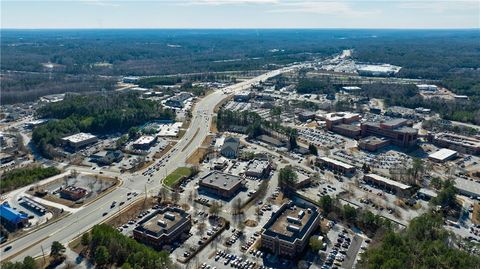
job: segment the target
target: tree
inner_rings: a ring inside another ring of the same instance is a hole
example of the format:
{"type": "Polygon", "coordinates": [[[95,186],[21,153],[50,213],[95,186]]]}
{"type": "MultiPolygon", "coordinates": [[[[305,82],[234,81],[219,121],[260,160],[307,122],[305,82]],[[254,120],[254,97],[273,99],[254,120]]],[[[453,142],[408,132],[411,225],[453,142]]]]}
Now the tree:
{"type": "Polygon", "coordinates": [[[452,180],[445,180],[443,184],[442,190],[438,193],[437,197],[433,198],[432,200],[433,204],[441,206],[448,209],[449,208],[454,209],[452,208],[457,208],[458,204],[456,198],[457,192],[458,192],[456,188],[455,189],[454,181],[452,180]]]}
{"type": "Polygon", "coordinates": [[[107,264],[108,264],[110,256],[108,250],[105,246],[100,246],[96,249],[94,259],[96,264],[100,266],[101,267],[107,264]]]}
{"type": "Polygon", "coordinates": [[[324,213],[325,214],[326,214],[330,213],[333,209],[333,202],[332,198],[328,195],[325,195],[320,198],[319,203],[321,208],[324,213]]]}
{"type": "Polygon", "coordinates": [[[125,263],[121,266],[121,269],[133,269],[133,267],[127,262],[125,263]]]}
{"type": "Polygon", "coordinates": [[[312,144],[309,144],[309,152],[311,155],[318,156],[318,150],[316,146],[312,144]]]}
{"type": "Polygon", "coordinates": [[[293,166],[287,166],[285,167],[280,169],[279,174],[279,186],[283,191],[288,192],[295,189],[295,185],[297,181],[298,176],[292,167],[293,166]]]}
{"type": "Polygon", "coordinates": [[[90,242],[90,238],[89,233],[84,233],[81,238],[81,244],[84,246],[88,246],[90,242]]]}
{"type": "Polygon", "coordinates": [[[138,138],[138,137],[140,133],[140,131],[138,127],[131,127],[128,131],[128,136],[130,140],[134,140],[134,139],[138,138]]]}
{"type": "Polygon", "coordinates": [[[53,243],[52,241],[50,256],[57,260],[62,257],[66,249],[60,242],[56,241],[54,241],[53,243]]]}
{"type": "Polygon", "coordinates": [[[356,219],[357,213],[355,208],[349,205],[344,205],[343,210],[343,216],[346,220],[350,222],[354,222],[356,219]]]}
{"type": "Polygon", "coordinates": [[[315,236],[311,236],[309,240],[309,245],[312,250],[316,252],[317,252],[323,248],[323,242],[319,240],[317,236],[313,235],[315,236]]]}
{"type": "Polygon", "coordinates": [[[220,213],[221,209],[221,204],[219,202],[215,201],[213,201],[209,209],[209,213],[214,216],[216,216],[220,213]]]}

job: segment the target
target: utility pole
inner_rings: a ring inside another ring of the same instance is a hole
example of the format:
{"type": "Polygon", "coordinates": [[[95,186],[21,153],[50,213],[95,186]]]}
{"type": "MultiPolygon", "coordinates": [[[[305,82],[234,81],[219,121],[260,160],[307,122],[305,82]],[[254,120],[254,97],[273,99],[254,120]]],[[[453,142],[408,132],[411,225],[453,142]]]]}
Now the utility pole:
{"type": "Polygon", "coordinates": [[[43,247],[43,245],[41,245],[41,249],[44,263],[43,262],[44,266],[46,264],[46,260],[45,253],[43,247]]]}

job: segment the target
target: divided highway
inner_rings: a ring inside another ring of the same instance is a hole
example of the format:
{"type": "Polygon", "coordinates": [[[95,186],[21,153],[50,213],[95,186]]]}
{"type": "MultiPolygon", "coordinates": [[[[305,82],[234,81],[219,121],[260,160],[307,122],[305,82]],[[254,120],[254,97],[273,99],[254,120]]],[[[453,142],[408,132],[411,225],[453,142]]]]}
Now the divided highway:
{"type": "MultiPolygon", "coordinates": [[[[187,158],[200,146],[210,131],[210,126],[215,106],[228,96],[238,91],[245,90],[254,84],[285,72],[291,71],[302,66],[298,65],[275,70],[245,81],[227,87],[221,90],[216,91],[200,100],[195,106],[192,112],[193,118],[189,128],[179,142],[163,157],[154,163],[161,162],[164,166],[157,171],[152,180],[148,182],[148,178],[140,173],[117,175],[124,181],[121,186],[77,211],[55,222],[14,241],[2,245],[1,260],[21,261],[26,256],[36,257],[42,255],[42,247],[47,255],[52,242],[57,241],[66,244],[78,236],[134,202],[134,199],[127,200],[127,193],[134,191],[144,194],[146,188],[149,195],[158,193],[161,185],[161,179],[178,167],[184,165],[187,158]],[[113,201],[126,201],[122,208],[109,209],[113,201]],[[7,252],[2,252],[6,245],[13,247],[7,252]],[[109,212],[106,216],[102,216],[105,212],[109,212]]],[[[139,195],[135,199],[141,199],[143,195],[139,195]]]]}

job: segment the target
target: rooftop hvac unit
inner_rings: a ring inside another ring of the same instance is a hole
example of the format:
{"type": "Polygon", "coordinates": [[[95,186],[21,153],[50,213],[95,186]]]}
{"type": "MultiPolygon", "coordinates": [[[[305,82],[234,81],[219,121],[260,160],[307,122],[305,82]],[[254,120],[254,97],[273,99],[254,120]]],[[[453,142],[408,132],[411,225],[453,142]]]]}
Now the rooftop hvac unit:
{"type": "Polygon", "coordinates": [[[162,227],[166,227],[167,226],[166,222],[162,220],[158,220],[157,223],[158,225],[162,227]]]}
{"type": "Polygon", "coordinates": [[[164,216],[166,219],[173,221],[175,220],[175,215],[174,215],[170,213],[165,213],[164,216]]]}
{"type": "Polygon", "coordinates": [[[288,222],[297,224],[301,223],[300,219],[290,216],[287,216],[287,220],[288,222]]]}
{"type": "Polygon", "coordinates": [[[300,227],[293,225],[288,225],[287,228],[288,231],[295,232],[300,232],[300,227]]]}
{"type": "Polygon", "coordinates": [[[304,217],[305,213],[304,209],[303,211],[302,209],[298,214],[298,218],[301,219],[304,217]]]}

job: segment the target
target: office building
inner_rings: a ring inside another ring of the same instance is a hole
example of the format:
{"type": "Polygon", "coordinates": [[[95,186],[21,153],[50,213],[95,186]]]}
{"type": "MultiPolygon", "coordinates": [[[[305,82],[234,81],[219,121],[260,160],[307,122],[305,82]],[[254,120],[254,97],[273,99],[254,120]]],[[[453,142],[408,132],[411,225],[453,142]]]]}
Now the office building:
{"type": "Polygon", "coordinates": [[[271,165],[270,161],[266,160],[260,160],[254,159],[256,160],[251,161],[248,166],[246,172],[245,170],[245,175],[249,177],[261,178],[265,178],[269,176],[271,169],[271,165]]]}
{"type": "Polygon", "coordinates": [[[342,162],[328,157],[320,157],[316,159],[316,164],[342,173],[346,175],[351,175],[355,173],[355,167],[351,165],[342,162]]]}
{"type": "Polygon", "coordinates": [[[155,136],[142,136],[132,143],[133,148],[143,150],[147,150],[156,143],[157,139],[155,136]]]}
{"type": "Polygon", "coordinates": [[[392,144],[397,146],[406,148],[411,147],[416,145],[418,134],[418,130],[407,126],[409,122],[405,119],[392,119],[394,120],[375,122],[366,122],[361,125],[362,135],[363,137],[368,136],[374,136],[383,137],[389,139],[392,144]]]}
{"type": "Polygon", "coordinates": [[[382,137],[371,136],[370,136],[363,138],[358,141],[358,147],[361,149],[369,151],[374,152],[380,149],[389,145],[390,143],[391,142],[387,139],[382,137]]]}
{"type": "Polygon", "coordinates": [[[411,195],[412,190],[413,190],[411,186],[395,181],[379,175],[373,174],[368,174],[364,175],[364,181],[386,190],[392,192],[397,195],[404,197],[409,197],[409,195],[411,195]]]}
{"type": "Polygon", "coordinates": [[[234,197],[240,190],[243,186],[243,181],[240,177],[233,175],[224,173],[217,171],[212,171],[202,177],[199,182],[199,189],[210,193],[218,196],[222,198],[228,199],[234,197]]]}
{"type": "Polygon", "coordinates": [[[480,155],[480,139],[455,134],[451,133],[439,133],[432,136],[431,138],[433,143],[438,146],[448,148],[460,152],[468,154],[476,155],[480,155]]]}
{"type": "Polygon", "coordinates": [[[262,234],[261,235],[261,247],[266,250],[276,255],[283,257],[294,258],[304,250],[308,243],[311,235],[317,228],[321,220],[319,209],[314,206],[290,202],[282,205],[278,211],[274,212],[268,222],[264,225],[262,234]]]}
{"type": "Polygon", "coordinates": [[[189,232],[192,226],[191,220],[191,216],[182,209],[177,207],[163,207],[152,213],[138,223],[137,227],[134,228],[133,235],[136,240],[160,250],[163,246],[172,244],[182,239],[183,235],[189,232]]]}

